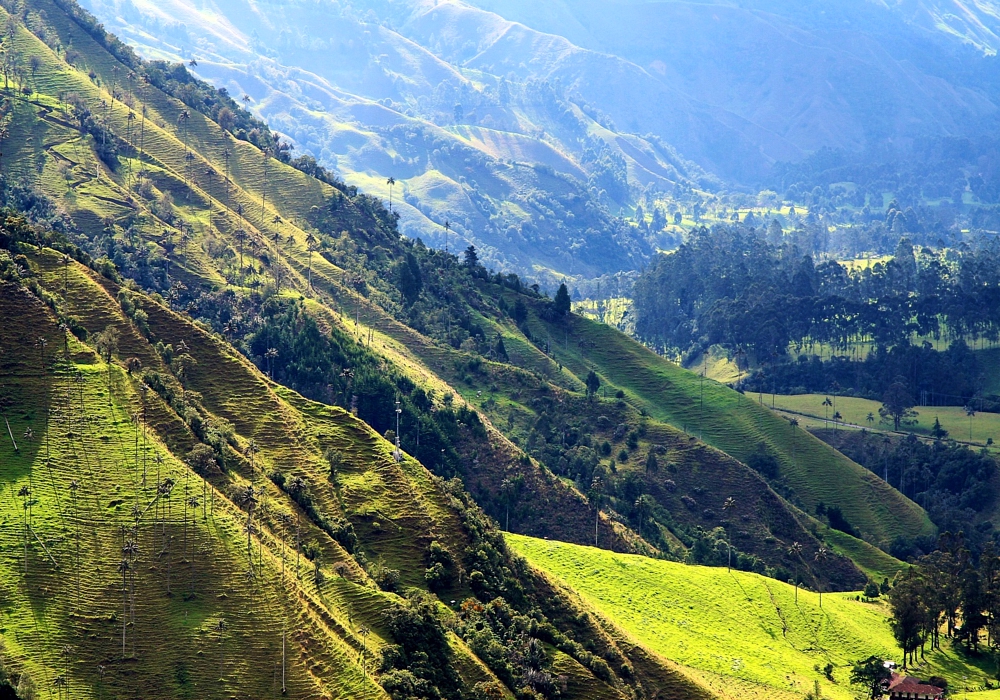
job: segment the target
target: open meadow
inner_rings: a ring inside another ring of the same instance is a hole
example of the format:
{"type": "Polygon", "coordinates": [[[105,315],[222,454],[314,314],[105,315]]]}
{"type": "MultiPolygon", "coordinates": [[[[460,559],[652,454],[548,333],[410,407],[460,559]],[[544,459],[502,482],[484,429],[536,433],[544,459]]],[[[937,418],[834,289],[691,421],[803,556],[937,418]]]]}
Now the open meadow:
{"type": "MultiPolygon", "coordinates": [[[[509,544],[535,566],[576,592],[588,606],[649,650],[679,664],[727,698],[802,698],[818,680],[822,697],[837,700],[853,699],[858,689],[849,685],[850,664],[871,654],[899,660],[900,654],[890,630],[888,605],[883,601],[861,602],[856,593],[823,594],[807,591],[755,574],[678,563],[507,534],[509,544]]],[[[984,656],[971,660],[944,640],[942,650],[927,653],[926,663],[914,672],[916,676],[942,675],[954,690],[983,688],[995,671],[984,656]]],[[[989,693],[974,692],[960,696],[977,699],[995,697],[989,693]]]]}

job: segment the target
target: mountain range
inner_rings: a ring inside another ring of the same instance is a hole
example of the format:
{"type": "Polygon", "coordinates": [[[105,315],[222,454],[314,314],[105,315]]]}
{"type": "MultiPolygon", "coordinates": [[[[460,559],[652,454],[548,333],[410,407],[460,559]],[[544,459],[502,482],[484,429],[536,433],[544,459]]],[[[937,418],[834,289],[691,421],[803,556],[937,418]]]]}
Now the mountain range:
{"type": "Polygon", "coordinates": [[[997,122],[996,46],[997,8],[989,2],[887,3],[853,0],[837,3],[636,1],[551,3],[402,0],[344,3],[151,0],[87,0],[97,17],[147,57],[198,62],[190,70],[237,96],[248,95],[250,108],[297,145],[364,191],[389,198],[388,178],[394,178],[393,203],[403,233],[452,250],[474,243],[486,262],[525,273],[549,285],[564,277],[583,279],[639,268],[655,248],[671,248],[679,231],[660,221],[652,232],[623,222],[645,192],[663,192],[682,201],[727,188],[768,188],[776,165],[798,162],[825,149],[879,159],[905,157],[917,143],[950,139],[973,142],[966,164],[974,168],[988,146],[980,142],[997,122]]]}

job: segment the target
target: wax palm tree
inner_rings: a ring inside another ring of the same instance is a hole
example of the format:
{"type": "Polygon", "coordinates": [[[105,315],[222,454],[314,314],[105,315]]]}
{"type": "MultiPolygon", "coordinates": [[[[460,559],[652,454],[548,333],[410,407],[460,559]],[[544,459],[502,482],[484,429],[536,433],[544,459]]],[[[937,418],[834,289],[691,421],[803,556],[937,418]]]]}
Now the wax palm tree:
{"type": "Polygon", "coordinates": [[[229,209],[230,177],[230,165],[231,151],[227,148],[225,148],[222,153],[224,159],[225,167],[226,201],[225,199],[226,209],[229,209]]]}
{"type": "Polygon", "coordinates": [[[444,226],[446,233],[446,239],[445,252],[447,253],[448,251],[449,235],[451,227],[450,221],[446,219],[444,226]]]}
{"type": "Polygon", "coordinates": [[[64,254],[61,259],[61,262],[63,266],[63,295],[64,301],[67,297],[68,279],[68,268],[70,264],[71,260],[70,255],[64,254]]]}
{"type": "Polygon", "coordinates": [[[261,215],[261,219],[262,225],[265,220],[265,205],[267,181],[267,169],[270,158],[270,150],[266,148],[262,149],[263,159],[263,169],[262,192],[261,215]]]}
{"type": "Polygon", "coordinates": [[[190,119],[190,111],[186,109],[181,111],[178,117],[178,122],[182,128],[182,134],[183,144],[186,151],[188,150],[187,141],[187,129],[190,119]]]}
{"type": "Polygon", "coordinates": [[[828,409],[832,406],[832,402],[830,398],[826,397],[822,403],[822,405],[824,408],[824,418],[825,426],[828,419],[828,409]]]}
{"type": "Polygon", "coordinates": [[[307,269],[308,281],[308,286],[312,289],[311,278],[311,259],[313,254],[316,249],[317,239],[310,230],[306,236],[305,241],[307,245],[308,255],[308,265],[307,269]]]}
{"type": "MultiPolygon", "coordinates": [[[[135,575],[136,567],[135,563],[139,553],[139,549],[135,540],[130,537],[125,542],[122,547],[122,554],[124,559],[129,562],[130,567],[129,571],[130,589],[130,620],[134,626],[135,594],[135,575]]],[[[133,654],[135,646],[135,634],[133,630],[133,654]]]]}
{"type": "Polygon", "coordinates": [[[79,607],[80,601],[81,568],[80,565],[80,533],[79,518],[78,493],[80,486],[78,481],[74,479],[70,482],[69,487],[73,508],[75,532],[75,541],[76,567],[75,565],[76,579],[77,604],[79,607]]]}
{"type": "Polygon", "coordinates": [[[258,502],[257,491],[252,484],[250,484],[238,490],[235,500],[238,505],[246,509],[247,515],[245,526],[247,534],[247,544],[248,560],[252,563],[252,534],[253,530],[252,521],[254,510],[258,502]]]}
{"type": "Polygon", "coordinates": [[[866,421],[871,425],[875,422],[875,416],[873,412],[868,412],[866,417],[866,421]]]}
{"type": "Polygon", "coordinates": [[[367,649],[366,642],[371,630],[367,625],[362,625],[359,629],[359,633],[362,639],[363,645],[362,655],[363,667],[363,675],[366,676],[367,649]]]}
{"type": "MultiPolygon", "coordinates": [[[[244,267],[243,263],[244,257],[244,244],[247,238],[247,232],[241,227],[234,232],[234,236],[239,244],[239,254],[240,286],[243,286],[243,273],[244,267]]],[[[241,211],[241,207],[237,208],[241,211]]]]}
{"type": "Polygon", "coordinates": [[[251,438],[244,450],[244,455],[250,459],[251,473],[251,483],[253,483],[255,476],[255,455],[260,451],[258,446],[254,439],[251,438]]]}
{"type": "Polygon", "coordinates": [[[838,424],[844,419],[842,415],[839,411],[835,411],[832,417],[835,425],[835,432],[838,428],[838,424]]]}
{"type": "MultiPolygon", "coordinates": [[[[731,557],[732,553],[731,534],[731,524],[727,527],[728,553],[727,571],[731,571],[731,557]]],[[[736,500],[732,497],[728,497],[723,504],[723,512],[727,514],[736,507],[736,500]]]]}
{"type": "Polygon", "coordinates": [[[268,363],[268,374],[269,378],[273,379],[273,361],[278,355],[277,349],[273,348],[268,348],[265,353],[265,357],[268,363]]]}
{"type": "Polygon", "coordinates": [[[224,664],[225,662],[223,640],[224,642],[225,633],[228,628],[228,626],[224,618],[220,618],[214,627],[219,641],[220,657],[220,678],[224,677],[224,664]]]}
{"type": "Polygon", "coordinates": [[[66,684],[66,676],[61,674],[53,680],[53,685],[57,688],[58,696],[61,700],[63,696],[63,692],[65,688],[66,684]]]}
{"type": "Polygon", "coordinates": [[[390,176],[386,182],[389,188],[389,208],[390,214],[392,211],[392,190],[396,182],[394,178],[390,176]]]}
{"type": "MultiPolygon", "coordinates": [[[[802,545],[796,541],[789,548],[789,554],[801,561],[801,556],[803,549],[802,545]]],[[[797,598],[799,583],[798,566],[796,566],[794,574],[795,600],[796,606],[798,598],[797,598]]]]}
{"type": "MultiPolygon", "coordinates": [[[[820,547],[814,555],[814,561],[818,564],[822,564],[827,558],[830,552],[824,547],[820,547]]],[[[819,598],[819,605],[822,609],[822,596],[823,592],[822,590],[823,586],[822,582],[819,582],[818,586],[819,598]]]]}
{"type": "Polygon", "coordinates": [[[24,570],[27,574],[28,564],[27,552],[28,548],[28,514],[29,504],[31,497],[31,489],[27,486],[23,486],[18,490],[17,494],[22,500],[23,529],[24,539],[24,570]]]}

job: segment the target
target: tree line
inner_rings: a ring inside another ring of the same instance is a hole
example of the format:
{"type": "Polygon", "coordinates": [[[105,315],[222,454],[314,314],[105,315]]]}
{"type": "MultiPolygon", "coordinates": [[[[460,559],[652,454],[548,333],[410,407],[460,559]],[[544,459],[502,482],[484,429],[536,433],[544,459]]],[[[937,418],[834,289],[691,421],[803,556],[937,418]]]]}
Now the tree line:
{"type": "Polygon", "coordinates": [[[981,237],[973,244],[938,250],[914,247],[907,237],[901,238],[891,260],[853,268],[832,260],[817,262],[795,245],[782,241],[770,242],[766,230],[739,225],[697,229],[675,253],[659,256],[635,283],[636,333],[647,343],[667,351],[692,354],[716,343],[768,365],[784,359],[791,348],[814,349],[817,342],[845,354],[862,343],[884,349],[907,345],[916,337],[964,340],[979,344],[1000,340],[1000,244],[993,238],[981,237]]]}

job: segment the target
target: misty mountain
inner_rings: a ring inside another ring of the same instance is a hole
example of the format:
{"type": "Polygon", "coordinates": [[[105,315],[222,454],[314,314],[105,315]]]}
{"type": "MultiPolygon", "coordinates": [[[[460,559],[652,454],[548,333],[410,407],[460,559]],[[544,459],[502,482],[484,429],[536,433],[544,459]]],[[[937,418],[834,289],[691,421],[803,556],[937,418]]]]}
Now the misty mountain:
{"type": "Polygon", "coordinates": [[[982,135],[994,132],[998,120],[996,62],[1000,16],[994,3],[922,2],[695,2],[630,0],[530,2],[522,0],[383,0],[251,3],[246,0],[90,0],[86,4],[104,23],[148,57],[198,62],[190,70],[237,95],[249,95],[251,109],[350,184],[389,198],[388,177],[396,179],[391,194],[403,233],[452,250],[475,243],[485,261],[549,282],[567,274],[585,278],[640,267],[654,248],[674,245],[670,230],[645,232],[620,219],[644,190],[677,195],[726,187],[757,189],[772,185],[774,171],[826,149],[868,160],[914,157],[913,145],[944,140],[963,143],[961,165],[974,168],[996,147],[982,135]]]}

